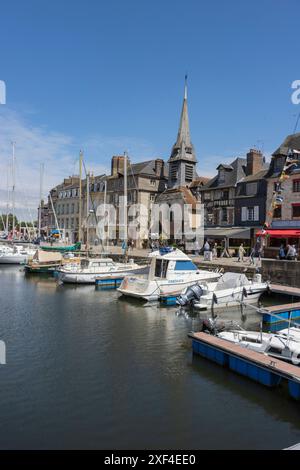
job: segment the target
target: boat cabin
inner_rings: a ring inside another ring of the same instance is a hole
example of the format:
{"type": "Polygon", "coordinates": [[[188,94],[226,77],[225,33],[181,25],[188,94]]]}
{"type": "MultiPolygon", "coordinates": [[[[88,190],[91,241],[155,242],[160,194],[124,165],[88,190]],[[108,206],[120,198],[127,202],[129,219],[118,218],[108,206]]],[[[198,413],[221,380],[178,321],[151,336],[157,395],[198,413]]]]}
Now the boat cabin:
{"type": "Polygon", "coordinates": [[[83,260],[82,258],[80,265],[81,269],[98,269],[111,268],[115,265],[113,260],[110,258],[98,258],[92,259],[94,258],[89,259],[85,258],[83,260]]]}
{"type": "Polygon", "coordinates": [[[181,275],[185,275],[199,271],[198,267],[191,261],[189,257],[180,250],[176,249],[167,249],[165,248],[154,252],[149,255],[152,259],[151,262],[149,275],[149,279],[169,279],[181,275]]]}

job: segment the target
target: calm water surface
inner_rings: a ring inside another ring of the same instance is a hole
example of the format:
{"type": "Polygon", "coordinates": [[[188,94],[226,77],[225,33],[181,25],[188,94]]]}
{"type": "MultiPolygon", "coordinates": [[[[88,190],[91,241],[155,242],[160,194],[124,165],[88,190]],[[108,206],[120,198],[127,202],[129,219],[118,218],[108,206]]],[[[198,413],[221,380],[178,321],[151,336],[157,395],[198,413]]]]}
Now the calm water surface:
{"type": "MultiPolygon", "coordinates": [[[[189,331],[198,329],[200,319],[178,314],[175,308],[142,307],[139,303],[120,300],[117,291],[98,291],[92,286],[57,286],[55,280],[47,277],[25,277],[18,267],[2,267],[0,269],[0,339],[5,341],[7,348],[7,365],[0,367],[1,384],[0,391],[0,448],[5,449],[59,448],[140,449],[170,448],[177,449],[268,448],[281,449],[300,441],[300,404],[291,400],[284,390],[272,391],[192,354],[190,341],[186,338],[189,331]]],[[[256,313],[247,313],[246,325],[253,326],[259,322],[256,313]]],[[[240,312],[236,310],[220,314],[238,321],[242,324],[240,312]]]]}

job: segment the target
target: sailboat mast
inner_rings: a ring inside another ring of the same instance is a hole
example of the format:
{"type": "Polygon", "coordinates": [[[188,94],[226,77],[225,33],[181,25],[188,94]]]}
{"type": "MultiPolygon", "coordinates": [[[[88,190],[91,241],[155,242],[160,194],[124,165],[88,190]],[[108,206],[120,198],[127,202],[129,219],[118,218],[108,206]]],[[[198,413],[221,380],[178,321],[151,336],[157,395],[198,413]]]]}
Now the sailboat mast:
{"type": "Polygon", "coordinates": [[[44,165],[45,164],[41,163],[40,168],[40,196],[39,213],[39,219],[38,232],[38,236],[41,237],[41,225],[42,203],[43,182],[44,166],[44,165]]]}
{"type": "Polygon", "coordinates": [[[7,172],[7,205],[6,222],[6,232],[8,236],[9,228],[9,176],[10,170],[9,165],[8,163],[7,172]]]}
{"type": "Polygon", "coordinates": [[[128,233],[127,222],[127,191],[128,193],[127,186],[127,161],[128,157],[126,151],[124,154],[124,241],[127,246],[128,233]]]}
{"type": "Polygon", "coordinates": [[[51,193],[50,191],[49,196],[50,200],[53,213],[54,214],[55,222],[57,229],[59,232],[60,234],[60,229],[58,223],[57,217],[54,206],[51,194],[51,193]]]}
{"type": "Polygon", "coordinates": [[[89,187],[90,175],[88,172],[86,175],[86,250],[88,253],[89,245],[89,187]]]}
{"type": "Polygon", "coordinates": [[[82,216],[82,152],[80,149],[79,160],[79,217],[78,236],[78,241],[81,241],[81,236],[82,216]]]}
{"type": "Polygon", "coordinates": [[[14,239],[15,231],[15,144],[16,143],[12,142],[12,178],[13,182],[12,189],[12,214],[13,218],[12,225],[12,240],[14,239]]]}
{"type": "MultiPolygon", "coordinates": [[[[104,214],[106,217],[107,205],[107,180],[105,180],[104,187],[104,214]]],[[[107,250],[106,250],[108,253],[108,244],[109,230],[109,226],[107,227],[106,242],[106,246],[107,250]]],[[[109,222],[109,218],[108,216],[108,220],[109,222]]]]}

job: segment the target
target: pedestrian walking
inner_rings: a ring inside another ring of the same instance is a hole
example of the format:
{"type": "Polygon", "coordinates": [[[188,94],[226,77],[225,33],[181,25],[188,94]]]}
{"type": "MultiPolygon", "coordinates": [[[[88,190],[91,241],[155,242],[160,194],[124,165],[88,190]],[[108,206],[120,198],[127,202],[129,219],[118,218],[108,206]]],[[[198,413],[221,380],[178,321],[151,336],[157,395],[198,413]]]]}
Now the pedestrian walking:
{"type": "Polygon", "coordinates": [[[242,261],[243,263],[244,261],[245,250],[243,244],[244,243],[241,243],[241,244],[238,251],[238,262],[242,261]]]}
{"type": "Polygon", "coordinates": [[[285,251],[284,246],[282,243],[279,249],[279,259],[282,260],[286,258],[286,254],[285,251]]]}
{"type": "Polygon", "coordinates": [[[217,250],[217,243],[215,243],[212,251],[212,256],[213,258],[217,258],[218,255],[217,250]]]}
{"type": "Polygon", "coordinates": [[[210,251],[210,245],[206,239],[206,241],[204,245],[204,251],[210,251]]]}
{"type": "Polygon", "coordinates": [[[195,256],[199,256],[200,254],[200,247],[199,242],[196,238],[196,240],[194,244],[195,252],[195,256]]]}

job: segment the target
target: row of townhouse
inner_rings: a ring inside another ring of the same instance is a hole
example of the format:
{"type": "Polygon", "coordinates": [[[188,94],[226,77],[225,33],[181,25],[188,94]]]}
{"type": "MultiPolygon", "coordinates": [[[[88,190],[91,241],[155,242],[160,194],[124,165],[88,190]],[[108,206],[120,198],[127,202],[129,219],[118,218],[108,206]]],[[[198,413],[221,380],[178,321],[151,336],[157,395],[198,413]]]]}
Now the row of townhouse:
{"type": "Polygon", "coordinates": [[[262,237],[266,252],[271,256],[276,255],[281,244],[296,244],[299,248],[300,228],[300,160],[298,161],[300,146],[300,132],[286,137],[284,141],[272,155],[271,160],[267,165],[261,150],[250,149],[245,158],[236,158],[229,164],[219,164],[217,168],[217,174],[206,183],[199,186],[195,182],[191,188],[197,199],[204,204],[204,220],[206,237],[216,241],[227,238],[230,245],[236,247],[242,242],[250,247],[254,245],[258,235],[262,237]],[[296,151],[293,158],[297,160],[292,169],[280,184],[281,186],[280,196],[274,207],[274,197],[286,160],[289,151],[296,151]]]}
{"type": "MultiPolygon", "coordinates": [[[[111,175],[90,176],[88,180],[89,184],[87,189],[87,177],[81,181],[81,238],[85,243],[88,229],[89,243],[94,244],[97,237],[97,224],[99,220],[97,216],[97,210],[100,205],[109,204],[115,208],[115,234],[114,238],[118,240],[120,236],[119,229],[121,218],[120,213],[123,209],[124,183],[124,165],[127,160],[127,194],[128,208],[134,204],[142,204],[150,211],[157,195],[165,189],[167,178],[167,167],[162,159],[158,158],[144,162],[136,163],[131,163],[129,159],[123,156],[113,156],[111,162],[111,175]]],[[[50,191],[47,204],[42,204],[42,220],[41,224],[43,232],[48,235],[53,231],[58,229],[62,231],[66,240],[73,243],[79,239],[80,211],[80,181],[78,176],[71,176],[50,191]]],[[[140,234],[140,247],[148,238],[148,230],[140,234]]]]}
{"type": "MultiPolygon", "coordinates": [[[[127,160],[127,187],[128,209],[134,204],[142,203],[147,209],[149,222],[153,202],[170,206],[176,204],[177,208],[188,204],[192,209],[191,223],[192,233],[196,230],[199,219],[195,215],[199,201],[204,207],[204,237],[213,241],[225,241],[225,247],[237,247],[242,242],[249,247],[254,245],[258,234],[263,236],[264,244],[275,254],[282,241],[299,245],[300,227],[300,162],[295,165],[282,184],[281,196],[273,208],[274,189],[283,170],[288,152],[294,149],[297,159],[300,153],[300,133],[288,136],[272,155],[271,162],[267,164],[261,151],[251,148],[246,156],[233,159],[231,163],[220,163],[217,168],[217,173],[212,179],[199,176],[196,169],[197,162],[195,149],[191,140],[187,100],[187,84],[185,83],[184,96],[177,137],[167,162],[160,158],[154,158],[146,162],[132,163],[123,156],[112,156],[110,175],[89,176],[87,188],[87,179],[82,180],[82,196],[80,201],[78,176],[69,177],[50,191],[47,203],[41,206],[41,225],[46,234],[58,227],[63,230],[66,238],[72,242],[81,239],[85,241],[88,227],[89,243],[93,243],[97,238],[97,207],[105,202],[115,207],[115,235],[109,238],[120,239],[120,211],[123,206],[121,198],[124,194],[124,165],[127,160]],[[82,217],[80,225],[80,204],[82,217]]],[[[168,222],[172,231],[168,236],[171,242],[179,238],[174,228],[174,213],[170,210],[168,222]]],[[[145,230],[141,232],[137,246],[143,246],[151,234],[149,223],[145,230]]],[[[159,233],[164,236],[163,222],[159,224],[159,233]]],[[[180,236],[181,241],[185,241],[185,234],[183,229],[180,236]]]]}

